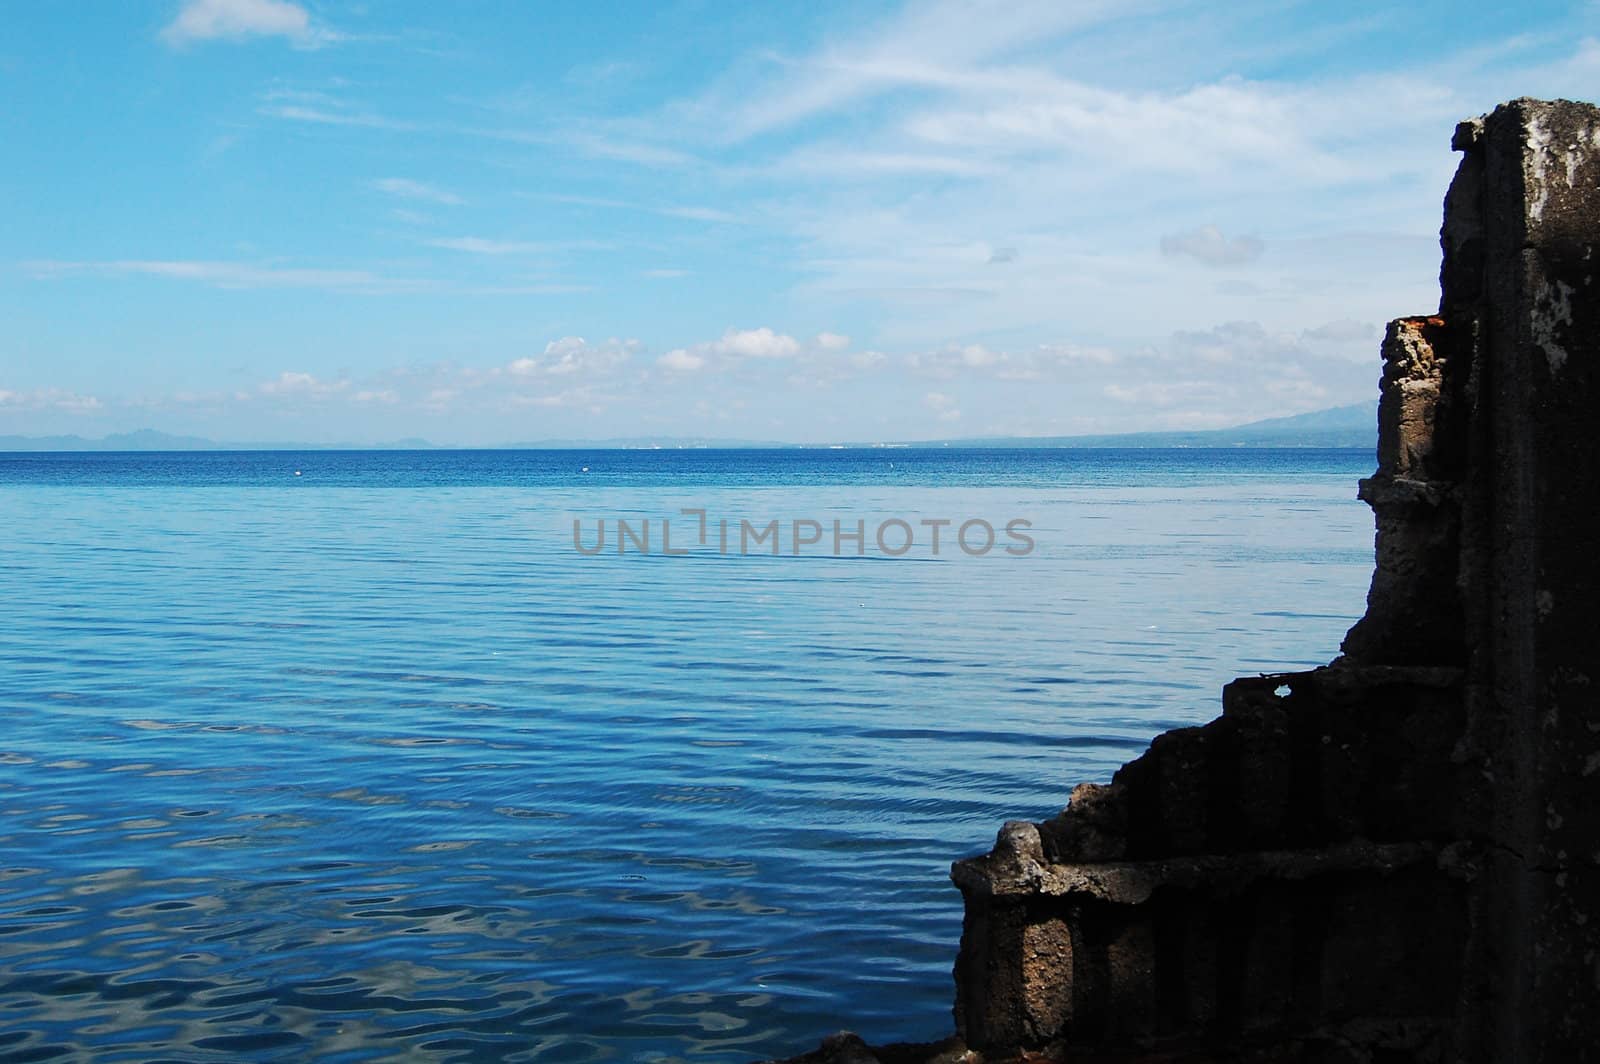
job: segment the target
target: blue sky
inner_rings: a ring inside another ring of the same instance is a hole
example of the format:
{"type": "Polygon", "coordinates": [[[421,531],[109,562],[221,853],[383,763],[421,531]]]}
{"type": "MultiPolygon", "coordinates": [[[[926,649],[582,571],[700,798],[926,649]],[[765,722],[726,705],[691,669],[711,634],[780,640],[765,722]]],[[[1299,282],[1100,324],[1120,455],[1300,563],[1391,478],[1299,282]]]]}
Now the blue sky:
{"type": "Polygon", "coordinates": [[[1368,4],[1100,2],[567,4],[208,0],[91,4],[21,0],[7,6],[0,59],[0,433],[108,433],[147,427],[235,440],[375,441],[414,436],[458,445],[659,434],[820,441],[1210,427],[1375,397],[1381,323],[1436,306],[1437,232],[1453,123],[1517,95],[1600,97],[1600,4],[1368,4]]]}

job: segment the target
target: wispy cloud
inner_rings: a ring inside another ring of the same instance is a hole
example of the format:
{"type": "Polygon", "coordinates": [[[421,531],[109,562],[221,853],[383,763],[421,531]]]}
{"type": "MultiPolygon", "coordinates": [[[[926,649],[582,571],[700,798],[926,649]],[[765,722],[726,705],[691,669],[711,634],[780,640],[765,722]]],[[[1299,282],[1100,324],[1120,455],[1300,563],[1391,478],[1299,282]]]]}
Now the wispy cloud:
{"type": "Polygon", "coordinates": [[[639,203],[600,197],[564,194],[546,194],[535,197],[547,201],[591,207],[644,212],[692,221],[719,223],[733,223],[741,221],[740,215],[728,210],[706,206],[639,203]]]}
{"type": "Polygon", "coordinates": [[[404,178],[392,177],[375,180],[372,184],[375,189],[388,195],[407,200],[422,201],[451,206],[461,205],[465,202],[459,195],[426,183],[404,178]]]}
{"type": "Polygon", "coordinates": [[[556,282],[529,282],[521,283],[458,286],[451,290],[463,295],[482,296],[509,296],[528,295],[551,296],[592,292],[596,290],[595,286],[584,284],[556,282]]]}
{"type": "Polygon", "coordinates": [[[730,212],[716,208],[704,207],[682,206],[674,207],[656,208],[657,212],[667,216],[702,222],[725,223],[737,221],[737,216],[730,212]]]}
{"type": "Polygon", "coordinates": [[[1189,257],[1209,266],[1233,266],[1253,262],[1261,256],[1265,248],[1263,241],[1253,236],[1227,237],[1213,224],[1191,230],[1163,235],[1159,244],[1163,255],[1170,257],[1189,257]]]}
{"type": "Polygon", "coordinates": [[[306,372],[288,371],[281,373],[277,378],[261,383],[257,389],[262,395],[269,396],[318,400],[327,400],[347,393],[352,386],[348,379],[324,380],[306,372]]]}
{"type": "Polygon", "coordinates": [[[550,249],[550,245],[538,243],[468,236],[461,237],[437,238],[426,241],[427,246],[478,255],[496,256],[540,253],[550,249]]]}
{"type": "Polygon", "coordinates": [[[201,283],[224,289],[313,288],[372,294],[418,291],[438,287],[432,280],[388,277],[365,270],[289,267],[265,264],[209,260],[147,260],[79,261],[37,260],[23,264],[36,278],[45,279],[84,275],[115,276],[146,276],[201,283]]]}
{"type": "Polygon", "coordinates": [[[47,410],[78,414],[100,411],[106,405],[97,397],[58,388],[45,388],[26,391],[0,389],[0,409],[39,411],[47,410]]]}
{"type": "MultiPolygon", "coordinates": [[[[873,314],[876,344],[925,349],[1015,335],[1149,340],[1217,318],[1256,317],[1274,324],[1349,316],[1380,319],[1430,301],[1438,194],[1454,165],[1447,139],[1454,122],[1526,83],[1570,94],[1600,62],[1593,42],[1542,46],[1540,65],[1513,52],[1478,55],[1440,51],[1386,66],[1350,62],[1343,52],[1371,26],[1337,36],[1338,48],[1303,44],[1312,54],[1290,74],[1250,56],[1276,41],[1230,15],[1176,9],[1152,16],[1161,0],[1126,9],[1107,3],[919,4],[830,36],[812,52],[750,54],[701,92],[653,114],[660,132],[700,150],[745,202],[764,191],[762,223],[781,230],[803,255],[793,295],[834,312],[873,314]],[[1238,270],[1271,253],[1274,270],[1245,284],[1199,277],[1188,266],[1238,270]],[[1350,239],[1363,234],[1406,244],[1363,267],[1350,239]],[[1185,42],[1198,29],[1224,53],[1194,57],[1185,42]],[[1138,55],[1138,68],[1118,69],[1116,55],[1138,55]],[[1549,52],[1574,53],[1551,74],[1549,52]],[[1172,76],[1156,76],[1164,56],[1178,65],[1172,76]]],[[[1273,13],[1278,30],[1309,20],[1273,13]]]]}
{"type": "Polygon", "coordinates": [[[398,132],[414,132],[424,128],[413,123],[396,120],[368,110],[359,109],[342,100],[315,93],[281,93],[269,93],[257,111],[263,116],[316,125],[365,128],[398,132]]]}
{"type": "Polygon", "coordinates": [[[928,351],[914,352],[906,356],[905,365],[914,372],[942,379],[950,379],[963,375],[971,375],[1001,380],[1024,381],[1063,376],[1087,367],[1107,366],[1119,360],[1119,355],[1109,347],[1057,343],[1039,345],[1019,350],[1000,349],[980,344],[950,345],[928,351]]]}
{"type": "Polygon", "coordinates": [[[900,14],[851,40],[832,44],[812,55],[791,60],[771,55],[765,65],[777,67],[777,77],[754,88],[741,82],[721,86],[695,110],[714,115],[729,137],[744,138],[792,126],[846,106],[857,108],[868,101],[903,88],[946,79],[949,71],[966,69],[1045,42],[1073,30],[1081,30],[1133,12],[1136,6],[1097,0],[1069,4],[1048,0],[944,0],[906,7],[900,14]]]}
{"type": "MultiPolygon", "coordinates": [[[[695,156],[680,149],[639,141],[581,132],[567,132],[559,138],[588,156],[651,166],[682,166],[696,162],[695,156]]],[[[503,138],[508,135],[503,131],[483,130],[479,134],[503,138]]]]}
{"type": "Polygon", "coordinates": [[[264,94],[256,111],[263,116],[299,123],[351,127],[487,141],[560,149],[599,160],[619,161],[654,168],[695,166],[700,160],[681,148],[576,127],[545,130],[488,126],[462,121],[424,121],[395,117],[365,105],[326,93],[281,89],[264,94]]]}
{"type": "MultiPolygon", "coordinates": [[[[151,277],[202,284],[228,290],[281,289],[315,289],[357,295],[428,293],[473,296],[559,295],[593,291],[592,286],[558,281],[520,280],[504,283],[469,283],[417,277],[394,277],[363,269],[336,269],[208,260],[122,260],[97,262],[37,260],[20,264],[37,280],[56,280],[87,276],[136,278],[151,277]]],[[[484,254],[508,254],[520,249],[544,251],[551,245],[509,245],[504,252],[488,250],[467,237],[461,249],[484,254]]],[[[494,248],[496,242],[482,242],[494,248]]],[[[439,246],[455,246],[442,241],[439,246]]]]}
{"type": "Polygon", "coordinates": [[[1004,169],[999,163],[981,158],[920,150],[894,151],[867,151],[836,145],[821,145],[799,149],[786,156],[773,166],[771,172],[776,175],[818,177],[837,180],[851,180],[867,177],[939,176],[973,178],[999,175],[1004,169]]]}
{"type": "Polygon", "coordinates": [[[956,400],[946,394],[938,392],[927,392],[923,398],[924,406],[937,415],[941,421],[952,422],[959,420],[961,416],[961,411],[956,405],[956,400]]]}

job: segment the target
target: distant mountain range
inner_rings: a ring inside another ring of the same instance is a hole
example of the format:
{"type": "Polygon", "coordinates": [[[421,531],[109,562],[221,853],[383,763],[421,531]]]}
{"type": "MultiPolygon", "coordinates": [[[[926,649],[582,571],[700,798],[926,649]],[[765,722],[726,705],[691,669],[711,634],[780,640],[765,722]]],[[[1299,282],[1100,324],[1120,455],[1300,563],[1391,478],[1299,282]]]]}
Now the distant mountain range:
{"type": "Polygon", "coordinates": [[[619,437],[602,439],[546,439],[534,441],[510,443],[495,449],[527,450],[664,449],[788,449],[825,447],[827,444],[796,444],[788,442],[700,437],[619,437]]]}
{"type": "MultiPolygon", "coordinates": [[[[1168,431],[1061,437],[1007,437],[961,440],[960,446],[1018,448],[1043,447],[1092,448],[1172,448],[1291,447],[1376,449],[1377,439],[1377,401],[1372,401],[1297,415],[1261,420],[1230,428],[1212,430],[1168,431]]],[[[928,445],[943,445],[945,440],[928,445]]]]}
{"type": "MultiPolygon", "coordinates": [[[[999,437],[801,445],[770,441],[731,440],[695,437],[643,437],[590,440],[551,439],[511,444],[499,449],[627,449],[658,448],[729,449],[853,447],[1092,448],[1272,448],[1291,447],[1376,449],[1376,402],[1368,402],[1303,414],[1267,419],[1225,429],[1047,437],[999,437]]],[[[0,436],[0,451],[183,451],[206,450],[434,450],[437,446],[420,438],[373,444],[315,444],[299,442],[220,442],[204,438],[143,430],[92,439],[74,435],[47,437],[0,436]]]]}

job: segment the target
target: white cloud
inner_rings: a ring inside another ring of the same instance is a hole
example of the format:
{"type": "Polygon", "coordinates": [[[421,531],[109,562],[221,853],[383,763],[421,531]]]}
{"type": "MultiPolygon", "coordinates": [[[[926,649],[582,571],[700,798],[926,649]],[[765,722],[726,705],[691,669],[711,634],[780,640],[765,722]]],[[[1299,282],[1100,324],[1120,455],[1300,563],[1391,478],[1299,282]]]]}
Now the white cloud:
{"type": "MultiPolygon", "coordinates": [[[[874,343],[921,349],[995,336],[1148,342],[1176,330],[1230,317],[1258,317],[1276,327],[1349,316],[1376,321],[1429,303],[1437,267],[1438,198],[1455,163],[1447,145],[1454,122],[1495,102],[1490,86],[1547,85],[1522,54],[1435,51],[1378,72],[1355,62],[1343,19],[1313,20],[1315,33],[1286,42],[1234,14],[1177,8],[1152,19],[1102,3],[934,4],[907,5],[887,18],[856,17],[813,51],[747,56],[701,96],[652,115],[663,135],[727,153],[729,178],[778,190],[762,202],[761,221],[784,227],[804,256],[800,294],[873,316],[874,343]],[[1185,265],[1242,268],[1269,252],[1275,270],[1250,274],[1260,287],[1220,289],[1185,275],[1185,265]],[[1367,258],[1352,242],[1410,239],[1408,246],[1367,258]],[[1305,51],[1306,66],[1292,68],[1268,52],[1281,47],[1305,51]],[[1237,56],[1213,44],[1261,52],[1237,56]]],[[[1584,73],[1600,68],[1600,43],[1540,43],[1537,50],[1572,53],[1552,93],[1586,93],[1584,73]]]]}
{"type": "Polygon", "coordinates": [[[902,176],[993,177],[1003,173],[1003,167],[984,159],[926,151],[867,151],[836,145],[823,145],[799,149],[782,158],[773,168],[774,173],[844,180],[875,176],[902,176]]]}
{"type": "MultiPolygon", "coordinates": [[[[319,82],[322,93],[275,88],[253,101],[269,115],[316,126],[267,126],[323,146],[348,137],[394,160],[357,175],[378,214],[408,208],[457,221],[406,233],[424,267],[340,258],[328,269],[240,249],[258,262],[137,260],[37,265],[41,273],[165,278],[216,287],[544,295],[580,290],[527,268],[529,259],[576,245],[522,241],[547,235],[530,222],[467,223],[456,188],[479,199],[469,162],[487,150],[515,183],[539,183],[553,155],[564,187],[606,191],[619,199],[528,194],[641,214],[598,220],[597,232],[647,231],[617,245],[604,273],[672,297],[677,314],[691,320],[729,277],[782,288],[782,327],[666,334],[661,358],[573,337],[484,353],[477,372],[438,368],[404,384],[381,375],[353,383],[341,402],[454,403],[456,411],[489,411],[495,402],[577,407],[585,384],[612,372],[642,412],[672,372],[692,377],[676,386],[721,407],[744,393],[782,413],[787,381],[819,384],[875,374],[838,392],[827,416],[932,421],[926,395],[943,395],[974,429],[992,417],[1121,419],[1118,427],[1254,417],[1358,399],[1372,393],[1376,321],[1433,305],[1439,194],[1454,162],[1447,144],[1452,123],[1492,102],[1502,86],[1552,95],[1585,93],[1600,65],[1600,43],[1529,26],[1534,43],[1475,51],[1423,50],[1375,75],[1355,34],[1329,49],[1313,39],[1355,19],[1287,17],[1271,4],[1249,14],[1175,6],[1153,18],[1109,0],[921,0],[815,23],[817,48],[738,59],[700,98],[625,117],[632,90],[573,108],[531,91],[527,111],[505,123],[460,97],[397,102],[377,80],[319,82]],[[604,180],[618,169],[594,159],[645,163],[655,168],[645,184],[604,180]],[[703,283],[648,284],[643,277],[683,277],[691,265],[703,283]],[[382,276],[408,269],[434,269],[441,282],[382,276]],[[1202,271],[1261,261],[1266,237],[1272,269],[1202,271]],[[414,143],[372,142],[376,130],[414,134],[414,143]],[[1292,53],[1241,60],[1235,47],[1292,53]],[[850,327],[863,352],[822,326],[850,327]],[[1571,58],[1535,69],[1529,58],[1561,53],[1571,58]]],[[[321,17],[342,7],[306,0],[165,0],[169,40],[274,35],[277,41],[315,44],[321,17]]],[[[277,396],[341,387],[306,376],[268,382],[277,396]]],[[[411,338],[422,359],[459,345],[443,335],[411,338]]]]}
{"type": "Polygon", "coordinates": [[[461,205],[464,201],[460,196],[428,184],[409,179],[392,177],[375,180],[372,185],[377,190],[396,197],[410,200],[425,201],[445,205],[461,205]]]}
{"type": "Polygon", "coordinates": [[[1186,404],[1204,406],[1219,395],[1217,383],[1200,379],[1146,381],[1130,384],[1110,383],[1103,388],[1103,395],[1118,402],[1148,407],[1169,407],[1186,404]]]}
{"type": "Polygon", "coordinates": [[[333,38],[327,31],[313,28],[308,11],[300,5],[282,0],[186,0],[176,17],[162,30],[162,37],[169,45],[180,46],[195,42],[221,39],[238,40],[253,36],[281,36],[303,46],[310,46],[333,38]]]}
{"type": "Polygon", "coordinates": [[[418,408],[429,413],[443,413],[449,411],[460,394],[459,389],[447,387],[439,387],[432,389],[426,393],[425,397],[418,402],[418,408]]]}
{"type": "Polygon", "coordinates": [[[463,294],[492,296],[501,295],[562,295],[594,291],[594,287],[589,285],[564,283],[526,283],[522,284],[490,285],[463,287],[456,290],[463,294]]]}
{"type": "MultiPolygon", "coordinates": [[[[531,282],[500,284],[471,284],[424,278],[389,277],[366,270],[289,267],[266,264],[196,260],[129,260],[98,262],[39,260],[21,264],[37,279],[46,280],[77,276],[147,276],[200,283],[221,289],[238,290],[285,288],[305,288],[360,295],[376,295],[430,292],[483,296],[561,295],[592,291],[592,286],[557,282],[531,282]]],[[[552,245],[479,242],[469,238],[463,242],[439,241],[438,245],[488,255],[551,250],[552,245]]]]}
{"type": "Polygon", "coordinates": [[[310,124],[387,130],[397,132],[419,132],[426,128],[417,124],[388,117],[359,102],[354,102],[338,94],[325,91],[278,86],[261,94],[257,113],[270,117],[310,124]]]}
{"type": "Polygon", "coordinates": [[[546,246],[534,243],[474,237],[457,237],[455,238],[442,238],[426,241],[429,246],[473,254],[488,255],[530,254],[546,250],[546,246]]]}
{"type": "Polygon", "coordinates": [[[604,375],[620,369],[634,359],[641,347],[638,341],[610,339],[600,344],[590,344],[580,337],[566,337],[548,342],[539,356],[519,358],[506,367],[507,372],[516,377],[559,377],[604,375]]]}
{"type": "Polygon", "coordinates": [[[936,392],[929,392],[924,395],[923,400],[924,406],[937,415],[940,420],[950,422],[959,420],[961,416],[961,411],[956,405],[956,400],[947,394],[936,392]]]}
{"type": "MultiPolygon", "coordinates": [[[[695,162],[691,156],[678,149],[582,133],[570,133],[562,139],[569,145],[590,156],[652,167],[681,166],[695,162]]],[[[516,141],[525,139],[514,131],[472,130],[471,135],[516,141]]]]}
{"type": "Polygon", "coordinates": [[[730,223],[738,220],[734,214],[720,209],[705,207],[682,206],[674,207],[657,208],[656,212],[665,215],[693,221],[724,223],[730,223]]]}
{"type": "Polygon", "coordinates": [[[776,332],[768,326],[745,330],[729,328],[720,338],[672,350],[657,360],[657,366],[676,372],[692,372],[707,368],[735,369],[739,367],[786,361],[830,351],[838,351],[849,342],[848,337],[828,332],[821,333],[811,344],[805,344],[790,335],[776,332]]]}
{"type": "Polygon", "coordinates": [[[916,352],[906,356],[905,363],[911,370],[942,379],[963,375],[982,376],[1000,380],[1030,380],[1059,375],[1084,365],[1106,365],[1116,361],[1117,355],[1108,348],[1067,344],[1046,344],[1016,351],[992,349],[980,344],[948,346],[930,351],[916,352]]]}
{"type": "Polygon", "coordinates": [[[667,370],[675,372],[693,372],[702,369],[706,364],[707,360],[704,355],[692,353],[688,350],[680,348],[668,352],[657,361],[658,365],[667,370]]]}
{"type": "Polygon", "coordinates": [[[535,198],[581,206],[643,212],[694,221],[726,223],[735,223],[741,220],[738,215],[726,210],[703,206],[681,205],[658,205],[593,196],[569,194],[538,194],[535,198]]]}
{"type": "Polygon", "coordinates": [[[776,333],[770,328],[763,327],[751,330],[729,329],[721,339],[710,344],[710,350],[716,353],[741,358],[764,359],[792,357],[800,352],[800,343],[791,336],[776,333]]]}
{"type": "Polygon", "coordinates": [[[418,279],[389,278],[364,270],[288,267],[238,262],[202,260],[124,260],[93,262],[43,260],[23,264],[38,278],[53,278],[84,274],[107,276],[148,276],[197,282],[225,289],[292,288],[316,288],[363,293],[414,291],[435,287],[434,282],[418,279]]]}
{"type": "Polygon", "coordinates": [[[1232,266],[1253,262],[1262,255],[1266,245],[1258,238],[1249,235],[1227,238],[1215,225],[1207,225],[1192,230],[1163,235],[1159,244],[1163,255],[1170,257],[1187,256],[1209,266],[1232,266]]]}
{"type": "Polygon", "coordinates": [[[1098,87],[1030,70],[977,76],[956,81],[957,99],[925,107],[902,126],[913,140],[979,157],[1049,152],[1071,158],[1163,172],[1216,172],[1246,162],[1277,172],[1290,171],[1308,179],[1340,180],[1351,176],[1350,161],[1333,155],[1318,141],[1334,132],[1318,122],[1320,102],[1298,89],[1231,78],[1174,92],[1138,94],[1098,87]]]}
{"type": "Polygon", "coordinates": [[[359,127],[400,131],[411,131],[417,128],[412,124],[389,119],[372,113],[343,110],[331,110],[303,104],[266,104],[259,109],[261,114],[271,117],[314,124],[359,127]]]}
{"type": "Polygon", "coordinates": [[[1307,330],[1302,337],[1309,342],[1343,346],[1348,345],[1358,345],[1365,348],[1368,356],[1378,349],[1383,332],[1382,326],[1375,322],[1363,322],[1350,319],[1341,319],[1307,330]]]}
{"type": "Polygon", "coordinates": [[[105,406],[99,398],[58,388],[44,388],[24,392],[0,389],[0,409],[39,411],[50,410],[76,414],[96,412],[105,406]]]}
{"type": "Polygon", "coordinates": [[[322,380],[309,373],[294,371],[284,371],[277,378],[259,384],[258,391],[263,395],[294,398],[308,398],[314,400],[325,400],[346,392],[350,387],[350,381],[343,379],[332,381],[322,380]]]}
{"type": "Polygon", "coordinates": [[[910,6],[875,30],[802,59],[783,61],[777,84],[753,91],[745,84],[727,86],[711,104],[733,137],[747,137],[800,123],[815,116],[902,88],[942,79],[944,71],[969,67],[1129,12],[1131,5],[1099,0],[1067,4],[1054,0],[944,0],[910,6]]]}
{"type": "Polygon", "coordinates": [[[991,366],[1002,360],[1002,356],[980,345],[973,344],[962,347],[956,353],[957,357],[962,365],[971,368],[981,368],[991,366]]]}
{"type": "Polygon", "coordinates": [[[1179,331],[1158,347],[1129,355],[1080,383],[1095,385],[1106,398],[1158,413],[1169,427],[1202,424],[1206,418],[1221,415],[1224,423],[1306,411],[1375,397],[1374,369],[1378,357],[1375,339],[1362,360],[1329,355],[1319,334],[1326,331],[1343,336],[1349,323],[1296,332],[1270,330],[1257,321],[1234,321],[1205,330],[1179,331]]]}
{"type": "MultiPolygon", "coordinates": [[[[454,122],[428,122],[394,118],[325,93],[294,90],[275,90],[264,94],[258,113],[269,117],[312,124],[359,127],[571,150],[600,159],[628,162],[649,167],[680,167],[695,164],[698,160],[678,149],[611,138],[583,131],[537,132],[523,129],[486,127],[454,122]]],[[[336,34],[321,30],[312,34],[311,43],[340,39],[336,34]]],[[[670,213],[672,209],[660,209],[658,213],[670,213]]]]}
{"type": "Polygon", "coordinates": [[[1236,362],[1257,363],[1282,361],[1286,355],[1300,357],[1305,353],[1300,337],[1294,333],[1269,330],[1257,321],[1232,321],[1204,330],[1185,330],[1174,333],[1169,346],[1173,353],[1191,363],[1227,364],[1236,362]]]}

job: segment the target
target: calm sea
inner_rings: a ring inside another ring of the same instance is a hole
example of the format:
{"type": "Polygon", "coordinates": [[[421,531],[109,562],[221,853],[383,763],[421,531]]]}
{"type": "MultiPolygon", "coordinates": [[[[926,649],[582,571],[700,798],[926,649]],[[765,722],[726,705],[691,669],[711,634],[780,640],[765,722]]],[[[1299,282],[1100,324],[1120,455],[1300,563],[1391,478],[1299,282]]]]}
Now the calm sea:
{"type": "Polygon", "coordinates": [[[987,848],[1002,820],[1052,816],[1076,781],[1104,779],[1160,730],[1213,717],[1228,678],[1324,663],[1362,607],[1371,566],[1371,517],[1353,494],[1373,457],[1352,451],[950,451],[374,452],[0,455],[0,1059],[734,1061],[799,1051],[844,1025],[884,1040],[944,1035],[961,910],[948,862],[987,848]],[[928,551],[921,520],[1031,522],[1031,553],[928,551]],[[599,521],[671,522],[676,555],[575,551],[573,520],[591,547],[599,521]],[[720,520],[780,521],[781,554],[717,549],[720,520]],[[879,551],[872,530],[899,518],[920,540],[897,558],[879,551]],[[832,521],[868,530],[864,553],[832,553],[832,521]],[[816,520],[824,542],[792,554],[792,521],[816,520]]]}

